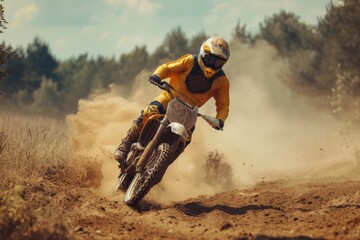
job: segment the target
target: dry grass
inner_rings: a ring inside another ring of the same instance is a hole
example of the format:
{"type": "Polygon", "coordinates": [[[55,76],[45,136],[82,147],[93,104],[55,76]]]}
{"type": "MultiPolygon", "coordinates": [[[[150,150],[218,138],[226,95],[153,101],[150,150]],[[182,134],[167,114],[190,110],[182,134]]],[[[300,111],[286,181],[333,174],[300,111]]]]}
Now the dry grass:
{"type": "Polygon", "coordinates": [[[59,239],[67,239],[68,237],[66,230],[61,223],[55,224],[50,224],[45,221],[39,221],[39,220],[32,209],[29,203],[25,201],[16,193],[18,189],[14,188],[14,189],[6,191],[1,192],[0,199],[0,239],[10,239],[8,240],[17,239],[26,239],[30,240],[41,239],[51,239],[55,240],[59,239]]]}
{"type": "Polygon", "coordinates": [[[0,189],[3,189],[9,182],[14,183],[20,182],[32,176],[35,177],[41,173],[41,170],[50,166],[56,166],[60,164],[66,164],[69,159],[69,154],[67,146],[65,122],[60,120],[51,119],[42,117],[30,117],[19,115],[1,113],[0,118],[0,165],[1,163],[0,174],[3,176],[0,181],[0,189]]]}
{"type": "Polygon", "coordinates": [[[0,131],[0,157],[1,155],[4,150],[6,146],[7,135],[6,135],[4,131],[0,131]]]}
{"type": "Polygon", "coordinates": [[[46,206],[51,202],[49,195],[71,188],[95,186],[100,183],[101,175],[99,164],[84,157],[76,157],[72,156],[67,143],[68,139],[65,120],[54,119],[50,118],[0,113],[0,229],[0,239],[67,239],[67,233],[63,225],[55,220],[60,216],[55,216],[52,222],[37,213],[36,209],[40,206],[50,213],[54,211],[46,206]]]}

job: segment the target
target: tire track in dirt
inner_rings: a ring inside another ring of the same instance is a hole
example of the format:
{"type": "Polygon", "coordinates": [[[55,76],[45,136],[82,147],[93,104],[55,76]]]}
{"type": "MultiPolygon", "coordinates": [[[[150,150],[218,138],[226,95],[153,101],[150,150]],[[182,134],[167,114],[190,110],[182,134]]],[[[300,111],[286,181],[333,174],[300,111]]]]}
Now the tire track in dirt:
{"type": "Polygon", "coordinates": [[[137,210],[122,204],[122,193],[116,193],[109,197],[103,197],[93,187],[57,186],[57,192],[52,196],[50,201],[38,210],[42,216],[48,216],[48,221],[61,217],[72,239],[210,239],[360,239],[360,181],[314,183],[293,183],[286,181],[277,181],[259,183],[252,188],[219,193],[213,196],[201,196],[176,203],[164,205],[145,199],[137,210]]]}

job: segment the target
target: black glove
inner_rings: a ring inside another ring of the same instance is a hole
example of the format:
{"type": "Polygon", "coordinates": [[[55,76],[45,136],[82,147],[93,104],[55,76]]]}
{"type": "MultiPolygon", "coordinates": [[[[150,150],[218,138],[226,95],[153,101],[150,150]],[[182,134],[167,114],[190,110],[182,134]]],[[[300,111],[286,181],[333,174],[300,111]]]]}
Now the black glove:
{"type": "Polygon", "coordinates": [[[161,81],[160,77],[154,74],[155,75],[151,75],[149,78],[149,82],[150,81],[159,85],[161,85],[161,81]]]}
{"type": "Polygon", "coordinates": [[[220,119],[218,119],[219,123],[219,127],[213,127],[217,130],[223,130],[224,125],[224,121],[220,119]]]}

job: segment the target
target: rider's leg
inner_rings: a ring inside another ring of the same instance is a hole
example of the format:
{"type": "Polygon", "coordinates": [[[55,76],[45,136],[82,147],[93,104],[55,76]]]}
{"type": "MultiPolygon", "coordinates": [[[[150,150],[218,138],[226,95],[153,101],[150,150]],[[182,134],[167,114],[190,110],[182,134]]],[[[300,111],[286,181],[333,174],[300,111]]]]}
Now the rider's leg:
{"type": "Polygon", "coordinates": [[[127,133],[126,137],[122,139],[122,140],[115,152],[114,155],[115,160],[118,162],[119,166],[121,169],[125,169],[126,167],[125,161],[128,153],[132,144],[137,141],[140,135],[142,128],[138,125],[136,120],[135,120],[130,128],[127,133]]]}
{"type": "Polygon", "coordinates": [[[127,155],[130,149],[131,145],[137,141],[139,137],[143,127],[143,123],[145,123],[149,117],[150,117],[155,114],[161,114],[165,113],[165,111],[163,105],[158,101],[152,101],[142,112],[141,110],[141,114],[138,119],[134,121],[131,127],[128,131],[127,136],[123,139],[118,147],[115,152],[114,155],[115,160],[119,163],[119,168],[124,169],[127,167],[125,161],[127,157],[127,155]]]}

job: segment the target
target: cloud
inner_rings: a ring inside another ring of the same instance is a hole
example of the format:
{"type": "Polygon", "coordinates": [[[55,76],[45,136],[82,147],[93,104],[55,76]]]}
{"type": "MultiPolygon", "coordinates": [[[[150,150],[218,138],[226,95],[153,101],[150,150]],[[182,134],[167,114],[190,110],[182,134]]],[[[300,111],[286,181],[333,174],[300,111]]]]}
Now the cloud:
{"type": "Polygon", "coordinates": [[[205,21],[214,22],[215,22],[225,17],[229,16],[228,11],[232,9],[236,8],[239,6],[234,6],[230,3],[232,2],[214,2],[214,4],[211,10],[208,14],[205,20],[205,21]]]}
{"type": "Polygon", "coordinates": [[[127,35],[128,36],[124,36],[119,39],[118,40],[116,45],[116,49],[121,51],[124,52],[127,50],[128,51],[132,49],[137,45],[139,45],[143,44],[143,37],[139,36],[135,36],[127,35]]]}
{"type": "Polygon", "coordinates": [[[58,48],[60,48],[68,45],[72,42],[71,41],[70,39],[65,37],[60,37],[62,38],[59,38],[55,41],[54,46],[58,48]]]}
{"type": "Polygon", "coordinates": [[[36,16],[38,12],[38,8],[36,4],[32,3],[27,5],[26,5],[16,11],[11,22],[11,27],[15,29],[19,27],[23,24],[29,21],[35,16],[36,16]]]}
{"type": "Polygon", "coordinates": [[[280,10],[284,10],[287,12],[291,12],[300,17],[300,20],[306,23],[312,24],[316,24],[318,17],[322,16],[327,12],[325,7],[326,1],[322,0],[324,3],[324,5],[314,5],[312,1],[292,1],[284,0],[272,1],[268,1],[254,0],[254,7],[253,11],[257,9],[266,17],[271,17],[275,13],[279,13],[280,10]]]}
{"type": "Polygon", "coordinates": [[[151,0],[107,0],[107,3],[110,5],[117,5],[126,6],[131,10],[135,11],[141,14],[151,14],[158,10],[163,8],[163,6],[161,4],[152,2],[151,0]]]}
{"type": "Polygon", "coordinates": [[[203,19],[203,22],[207,32],[211,32],[215,34],[219,34],[226,38],[230,36],[224,36],[224,26],[230,26],[235,28],[236,23],[245,10],[244,6],[240,4],[234,4],[234,1],[214,1],[211,10],[207,13],[203,19]]]}
{"type": "Polygon", "coordinates": [[[299,2],[293,1],[283,0],[279,1],[263,1],[259,0],[257,1],[253,1],[253,4],[255,9],[258,8],[266,9],[269,11],[277,11],[280,9],[298,9],[300,6],[299,2]]]}
{"type": "Polygon", "coordinates": [[[263,0],[254,0],[250,1],[244,0],[235,0],[219,1],[213,0],[211,3],[209,12],[203,17],[203,23],[206,28],[206,32],[213,31],[222,34],[224,26],[233,26],[234,29],[236,23],[239,19],[242,24],[246,25],[248,31],[253,33],[258,31],[258,24],[263,21],[265,17],[271,17],[274,13],[278,13],[280,10],[284,10],[288,12],[293,12],[301,17],[301,20],[312,24],[317,22],[318,17],[325,14],[325,5],[327,0],[317,0],[324,3],[322,4],[314,4],[314,2],[309,0],[305,1],[305,0],[292,1],[284,0],[271,1],[263,0]]]}
{"type": "Polygon", "coordinates": [[[153,3],[148,0],[142,0],[138,5],[138,9],[140,13],[151,13],[162,8],[162,5],[157,3],[153,3]]]}
{"type": "Polygon", "coordinates": [[[101,33],[98,38],[100,40],[105,40],[109,37],[110,33],[109,31],[105,31],[101,32],[101,33]]]}
{"type": "Polygon", "coordinates": [[[80,34],[88,34],[92,32],[94,28],[95,27],[91,25],[87,25],[89,26],[86,26],[82,28],[81,28],[80,32],[82,33],[80,34]]]}

